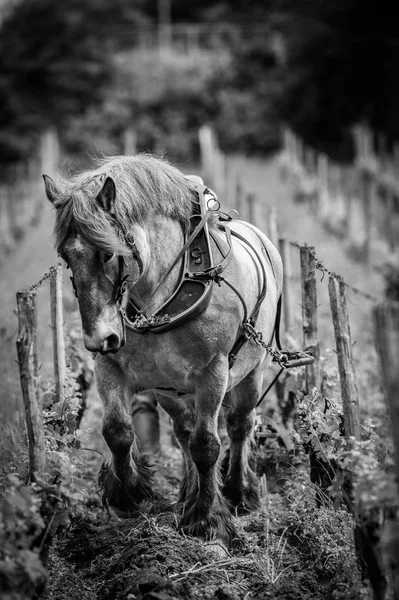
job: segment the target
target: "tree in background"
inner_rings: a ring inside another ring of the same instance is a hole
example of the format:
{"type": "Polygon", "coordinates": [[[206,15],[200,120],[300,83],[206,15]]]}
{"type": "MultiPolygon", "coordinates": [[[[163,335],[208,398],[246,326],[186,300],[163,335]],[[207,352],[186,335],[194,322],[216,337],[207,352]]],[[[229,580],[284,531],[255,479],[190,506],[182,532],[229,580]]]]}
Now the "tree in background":
{"type": "MultiPolygon", "coordinates": [[[[351,156],[351,125],[366,120],[374,129],[386,132],[391,140],[399,138],[399,80],[396,74],[399,52],[393,2],[365,0],[360,4],[353,0],[170,0],[172,22],[184,21],[214,23],[225,21],[246,34],[226,49],[231,58],[221,66],[215,59],[213,69],[197,64],[197,71],[178,59],[164,70],[165,81],[155,89],[154,96],[140,97],[140,87],[132,80],[130,99],[120,95],[114,78],[117,73],[116,53],[123,49],[130,50],[145,23],[155,26],[158,20],[159,0],[75,0],[63,3],[56,0],[21,0],[0,26],[0,159],[2,163],[19,160],[31,152],[36,143],[36,134],[48,126],[56,126],[74,152],[84,148],[94,132],[103,129],[103,141],[109,140],[111,152],[126,125],[137,126],[143,141],[142,149],[155,150],[158,142],[171,141],[173,151],[180,148],[186,157],[188,149],[182,142],[187,132],[192,144],[198,123],[206,119],[217,127],[224,149],[249,152],[269,152],[277,147],[281,123],[286,123],[302,135],[306,142],[339,158],[351,156]],[[283,52],[277,53],[273,42],[279,34],[283,52]],[[256,33],[261,25],[264,34],[256,33]]],[[[149,70],[144,85],[151,90],[149,70]]]]}
{"type": "Polygon", "coordinates": [[[349,157],[351,152],[350,127],[357,122],[366,121],[377,131],[384,131],[392,139],[399,139],[399,80],[397,76],[397,66],[399,62],[399,39],[397,35],[397,20],[394,13],[394,4],[386,0],[364,0],[360,3],[355,0],[332,0],[328,2],[317,0],[281,0],[275,9],[274,24],[283,33],[286,49],[286,63],[282,66],[285,83],[279,101],[281,118],[287,122],[311,144],[340,157],[349,157]]]}
{"type": "Polygon", "coordinates": [[[145,19],[141,10],[144,0],[115,0],[111,3],[106,0],[70,0],[64,3],[57,0],[23,0],[5,17],[0,30],[0,152],[0,162],[5,163],[20,160],[31,153],[36,143],[36,134],[49,126],[56,126],[61,129],[67,128],[70,118],[81,117],[93,108],[101,105],[104,100],[106,90],[110,88],[114,73],[113,52],[119,45],[119,25],[129,25],[132,37],[145,19]]]}
{"type": "Polygon", "coordinates": [[[228,70],[215,72],[209,86],[209,92],[213,94],[214,104],[213,108],[214,122],[222,146],[226,151],[265,154],[278,150],[280,142],[280,123],[277,99],[281,92],[281,73],[272,43],[273,31],[265,25],[260,28],[253,24],[231,49],[231,61],[228,70]]]}

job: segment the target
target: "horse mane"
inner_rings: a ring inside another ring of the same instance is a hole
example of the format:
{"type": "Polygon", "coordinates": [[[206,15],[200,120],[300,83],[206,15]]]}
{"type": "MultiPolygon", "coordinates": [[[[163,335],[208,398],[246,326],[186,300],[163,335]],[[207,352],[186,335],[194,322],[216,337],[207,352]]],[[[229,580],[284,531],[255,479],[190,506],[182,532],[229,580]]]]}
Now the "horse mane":
{"type": "Polygon", "coordinates": [[[81,234],[87,241],[107,252],[128,255],[130,250],[120,237],[114,222],[123,224],[123,231],[129,230],[129,226],[135,223],[143,224],[146,220],[151,219],[151,215],[160,214],[180,222],[184,231],[188,230],[194,204],[198,206],[198,198],[191,188],[183,173],[166,161],[147,154],[139,154],[132,156],[118,156],[103,158],[96,160],[97,169],[82,172],[68,179],[59,177],[57,183],[61,191],[54,204],[57,209],[57,213],[54,234],[54,241],[56,249],[60,248],[72,231],[81,234]],[[96,198],[107,176],[112,177],[116,186],[115,219],[113,220],[100,206],[96,198]]]}

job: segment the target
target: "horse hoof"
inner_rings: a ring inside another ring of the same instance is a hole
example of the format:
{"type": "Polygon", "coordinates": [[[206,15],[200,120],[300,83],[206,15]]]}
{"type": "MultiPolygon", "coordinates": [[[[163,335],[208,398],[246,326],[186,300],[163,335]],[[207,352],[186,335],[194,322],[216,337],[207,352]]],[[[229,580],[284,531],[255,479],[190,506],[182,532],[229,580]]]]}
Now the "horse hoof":
{"type": "Polygon", "coordinates": [[[142,456],[140,463],[136,462],[137,470],[137,474],[134,479],[131,472],[125,473],[123,477],[118,476],[110,463],[104,462],[101,467],[98,478],[99,487],[102,492],[102,502],[105,507],[112,507],[118,516],[122,518],[130,518],[140,514],[139,505],[144,500],[152,498],[153,494],[152,490],[153,474],[147,461],[142,456]]]}
{"type": "Polygon", "coordinates": [[[238,534],[230,512],[225,503],[211,509],[208,514],[204,514],[200,507],[194,505],[189,508],[185,504],[180,523],[180,529],[187,535],[203,539],[206,542],[215,542],[223,544],[228,547],[237,536],[238,534]]]}
{"type": "Polygon", "coordinates": [[[245,486],[240,486],[236,483],[238,482],[228,481],[227,480],[223,488],[223,495],[228,499],[233,513],[241,516],[260,509],[261,504],[260,500],[259,481],[255,474],[251,473],[248,478],[250,482],[245,486]]]}
{"type": "Polygon", "coordinates": [[[193,537],[200,538],[206,542],[216,541],[228,547],[232,544],[233,540],[239,535],[232,521],[228,522],[227,521],[219,522],[212,519],[210,520],[191,523],[187,523],[182,520],[180,524],[180,530],[185,534],[193,537]]]}

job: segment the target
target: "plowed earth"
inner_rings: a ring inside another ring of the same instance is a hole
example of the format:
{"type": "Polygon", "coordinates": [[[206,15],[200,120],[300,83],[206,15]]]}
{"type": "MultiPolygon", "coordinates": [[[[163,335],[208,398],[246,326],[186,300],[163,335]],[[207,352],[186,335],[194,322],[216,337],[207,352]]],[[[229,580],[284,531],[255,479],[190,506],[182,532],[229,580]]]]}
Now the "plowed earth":
{"type": "Polygon", "coordinates": [[[44,597],[48,600],[132,600],[213,599],[226,600],[276,598],[281,600],[356,599],[364,597],[354,555],[352,525],[346,511],[336,510],[327,505],[316,509],[315,494],[308,477],[306,457],[289,454],[278,438],[273,451],[264,446],[257,450],[258,473],[262,476],[263,505],[258,512],[235,519],[239,534],[232,547],[227,549],[220,545],[186,537],[178,529],[178,516],[174,509],[180,476],[181,454],[173,442],[167,417],[162,415],[163,454],[152,457],[157,475],[155,499],[142,505],[142,514],[136,518],[123,520],[103,510],[97,491],[96,477],[104,448],[99,432],[101,409],[93,392],[84,425],[91,425],[90,458],[87,462],[87,495],[82,517],[75,520],[64,534],[56,539],[50,552],[48,585],[44,597]]]}

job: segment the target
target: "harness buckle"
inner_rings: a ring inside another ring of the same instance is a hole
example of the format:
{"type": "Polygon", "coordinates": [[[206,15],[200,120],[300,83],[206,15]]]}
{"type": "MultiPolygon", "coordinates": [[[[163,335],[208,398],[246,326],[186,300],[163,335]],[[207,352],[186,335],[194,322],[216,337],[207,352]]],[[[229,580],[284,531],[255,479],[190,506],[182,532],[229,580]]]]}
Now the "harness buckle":
{"type": "Polygon", "coordinates": [[[125,232],[121,229],[119,229],[119,238],[121,242],[131,247],[133,247],[136,245],[131,233],[127,232],[125,232]]]}
{"type": "Polygon", "coordinates": [[[136,245],[134,238],[133,238],[131,233],[127,232],[126,232],[124,236],[125,237],[125,241],[128,246],[132,247],[136,245]]]}

